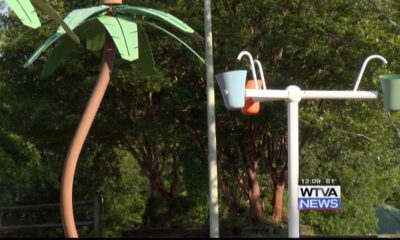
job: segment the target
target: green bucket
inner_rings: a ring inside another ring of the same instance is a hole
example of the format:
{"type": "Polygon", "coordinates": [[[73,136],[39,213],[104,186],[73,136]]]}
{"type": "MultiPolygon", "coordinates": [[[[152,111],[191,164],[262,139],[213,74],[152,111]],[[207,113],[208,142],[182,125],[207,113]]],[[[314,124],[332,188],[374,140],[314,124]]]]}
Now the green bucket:
{"type": "Polygon", "coordinates": [[[400,74],[388,74],[386,75],[380,75],[379,77],[381,84],[383,94],[384,102],[384,107],[389,111],[399,111],[400,109],[400,74]]]}

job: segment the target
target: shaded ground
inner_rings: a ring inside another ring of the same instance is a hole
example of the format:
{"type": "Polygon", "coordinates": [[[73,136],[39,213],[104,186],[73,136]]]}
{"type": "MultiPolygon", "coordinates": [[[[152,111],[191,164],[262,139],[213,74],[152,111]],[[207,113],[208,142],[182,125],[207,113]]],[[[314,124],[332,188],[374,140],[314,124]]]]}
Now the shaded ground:
{"type": "MultiPolygon", "coordinates": [[[[208,228],[199,228],[197,229],[142,229],[132,230],[124,234],[123,237],[134,238],[209,238],[209,232],[208,228]]],[[[220,238],[256,238],[261,237],[278,238],[287,237],[287,229],[269,228],[258,229],[250,228],[241,228],[238,227],[234,228],[220,228],[220,238]]]]}

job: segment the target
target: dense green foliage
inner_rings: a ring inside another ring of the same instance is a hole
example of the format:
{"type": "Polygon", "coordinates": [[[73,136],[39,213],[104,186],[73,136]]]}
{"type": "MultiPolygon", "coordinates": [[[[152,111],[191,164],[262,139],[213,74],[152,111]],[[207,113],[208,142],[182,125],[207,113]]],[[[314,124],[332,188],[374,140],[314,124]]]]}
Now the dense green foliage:
{"type": "MultiPolygon", "coordinates": [[[[142,227],[156,228],[169,227],[206,227],[208,223],[207,194],[207,126],[204,65],[169,37],[153,29],[147,29],[157,68],[154,75],[146,75],[134,64],[117,59],[110,85],[81,155],[75,180],[74,200],[87,200],[101,194],[104,199],[102,226],[103,236],[120,236],[124,231],[142,227]]],[[[352,89],[363,60],[369,55],[378,53],[388,58],[390,65],[382,67],[372,61],[369,65],[359,89],[379,89],[378,74],[398,72],[400,43],[400,18],[397,1],[348,1],[252,0],[242,1],[221,0],[213,2],[214,60],[216,72],[246,66],[236,62],[236,55],[245,48],[262,61],[268,83],[271,88],[281,89],[293,83],[304,89],[352,89]]],[[[22,65],[34,50],[57,26],[50,22],[39,30],[28,30],[12,15],[0,17],[0,53],[0,206],[59,202],[59,183],[65,155],[81,114],[93,87],[101,60],[101,51],[93,52],[77,46],[55,73],[46,79],[39,77],[51,49],[31,67],[23,70],[22,65]]],[[[377,234],[376,207],[385,202],[400,208],[400,166],[399,162],[400,120],[398,113],[386,113],[381,99],[377,101],[305,101],[301,103],[301,177],[339,179],[342,189],[342,211],[301,213],[301,223],[311,229],[306,234],[327,235],[358,235],[377,234]]],[[[257,178],[261,188],[261,198],[267,223],[272,213],[272,180],[264,160],[270,152],[260,147],[263,133],[269,133],[277,146],[286,129],[286,115],[285,104],[280,102],[263,103],[260,115],[251,118],[224,109],[221,96],[217,91],[217,135],[218,139],[221,211],[221,222],[247,227],[251,219],[245,183],[241,187],[236,176],[245,177],[246,167],[242,160],[248,157],[245,153],[257,152],[261,160],[256,166],[257,178]],[[229,202],[228,195],[235,201],[229,202]]],[[[171,13],[189,24],[199,35],[203,35],[203,1],[175,1],[125,0],[127,4],[150,7],[171,13]]],[[[67,13],[73,9],[95,5],[99,1],[67,1],[55,0],[50,3],[60,13],[67,13]]],[[[204,48],[202,39],[182,35],[195,50],[202,53],[204,48]]],[[[274,169],[282,169],[285,159],[274,162],[274,169]]],[[[49,230],[46,236],[62,236],[62,232],[49,230]]],[[[91,234],[90,229],[82,232],[83,237],[91,234]]]]}

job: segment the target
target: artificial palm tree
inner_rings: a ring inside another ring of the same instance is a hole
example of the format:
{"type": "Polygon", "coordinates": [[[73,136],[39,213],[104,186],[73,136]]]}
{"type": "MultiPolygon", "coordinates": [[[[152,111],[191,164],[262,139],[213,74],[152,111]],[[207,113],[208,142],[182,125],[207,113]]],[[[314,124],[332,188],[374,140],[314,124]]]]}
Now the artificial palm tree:
{"type": "Polygon", "coordinates": [[[41,54],[58,40],[59,44],[54,48],[43,69],[42,76],[49,76],[62,61],[68,51],[72,50],[79,39],[84,41],[87,49],[97,51],[103,48],[103,59],[98,79],[71,144],[65,162],[61,185],[61,211],[66,237],[78,237],[74,219],[72,194],[74,176],[77,163],[82,147],[104,95],[109,82],[114,60],[117,50],[122,59],[129,61],[139,60],[140,68],[154,69],[154,62],[149,42],[144,27],[149,26],[158,29],[179,41],[203,62],[204,61],[193,49],[172,33],[151,20],[158,20],[168,24],[186,33],[193,34],[194,30],[177,18],[167,13],[153,9],[126,5],[122,5],[123,0],[102,0],[102,5],[86,8],[73,10],[61,22],[48,3],[43,0],[5,0],[25,25],[35,28],[41,25],[35,11],[35,7],[44,11],[60,25],[59,29],[42,44],[25,63],[23,67],[27,67],[38,59],[41,54]]]}

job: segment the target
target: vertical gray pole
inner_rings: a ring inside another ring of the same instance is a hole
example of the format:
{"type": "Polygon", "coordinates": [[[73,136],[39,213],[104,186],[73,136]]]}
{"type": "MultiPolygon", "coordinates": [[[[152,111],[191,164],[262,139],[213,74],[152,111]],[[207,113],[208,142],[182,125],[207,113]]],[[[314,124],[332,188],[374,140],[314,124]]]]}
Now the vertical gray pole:
{"type": "Polygon", "coordinates": [[[218,184],[217,161],[217,157],[216,153],[217,149],[216,142],[216,133],[215,110],[215,101],[214,80],[213,57],[212,23],[211,10],[211,0],[204,0],[204,15],[205,29],[206,63],[207,94],[208,142],[208,160],[209,190],[209,230],[210,238],[219,238],[219,218],[218,195],[218,184]]]}

